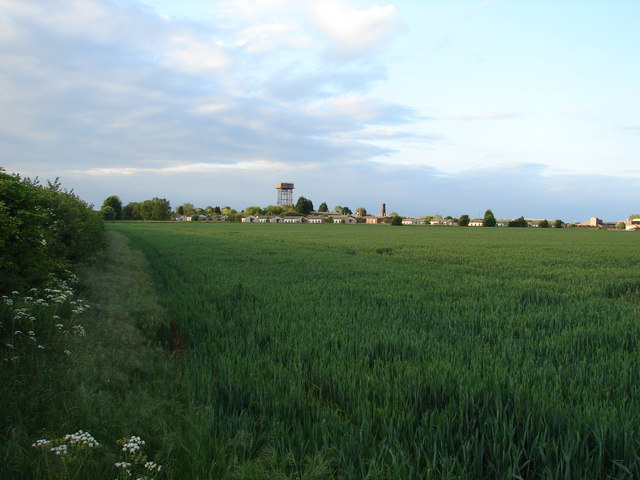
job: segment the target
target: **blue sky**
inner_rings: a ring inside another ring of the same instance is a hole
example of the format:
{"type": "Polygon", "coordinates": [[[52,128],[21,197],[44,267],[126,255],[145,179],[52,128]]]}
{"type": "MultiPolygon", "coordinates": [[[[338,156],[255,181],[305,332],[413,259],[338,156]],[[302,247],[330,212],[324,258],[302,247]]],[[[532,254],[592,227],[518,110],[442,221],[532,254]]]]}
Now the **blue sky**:
{"type": "Polygon", "coordinates": [[[44,179],[58,177],[84,199],[99,206],[106,196],[118,194],[125,203],[160,196],[177,206],[183,203],[243,207],[276,203],[275,181],[295,182],[294,198],[301,195],[314,201],[378,211],[382,202],[404,216],[481,214],[490,207],[501,218],[525,217],[576,220],[597,216],[614,222],[640,210],[640,64],[638,60],[640,1],[404,0],[390,3],[354,0],[139,0],[49,0],[45,2],[0,1],[0,163],[7,171],[44,179]]]}

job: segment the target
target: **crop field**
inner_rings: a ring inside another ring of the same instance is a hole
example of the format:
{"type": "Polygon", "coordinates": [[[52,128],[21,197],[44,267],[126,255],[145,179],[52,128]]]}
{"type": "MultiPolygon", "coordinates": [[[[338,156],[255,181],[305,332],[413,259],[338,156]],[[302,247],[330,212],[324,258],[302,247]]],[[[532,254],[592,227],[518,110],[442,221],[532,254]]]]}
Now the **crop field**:
{"type": "Polygon", "coordinates": [[[277,468],[290,478],[407,479],[571,479],[640,478],[640,234],[616,231],[355,225],[299,225],[116,223],[108,227],[124,234],[147,256],[152,279],[183,350],[177,361],[185,400],[202,414],[189,431],[182,431],[184,448],[174,453],[185,478],[223,478],[231,462],[245,466],[245,479],[277,468]]]}

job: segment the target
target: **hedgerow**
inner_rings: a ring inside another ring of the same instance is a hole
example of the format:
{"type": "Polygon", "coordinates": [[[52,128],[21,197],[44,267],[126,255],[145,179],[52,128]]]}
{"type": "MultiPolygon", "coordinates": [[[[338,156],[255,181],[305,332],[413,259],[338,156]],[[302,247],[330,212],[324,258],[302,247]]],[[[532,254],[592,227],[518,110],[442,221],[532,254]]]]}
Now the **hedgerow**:
{"type": "Polygon", "coordinates": [[[0,167],[0,294],[6,294],[15,290],[21,291],[35,287],[42,287],[51,282],[52,276],[61,277],[75,264],[87,259],[103,248],[105,241],[104,224],[99,214],[93,211],[90,206],[71,191],[63,189],[58,180],[42,185],[37,181],[14,174],[8,174],[0,167]]]}

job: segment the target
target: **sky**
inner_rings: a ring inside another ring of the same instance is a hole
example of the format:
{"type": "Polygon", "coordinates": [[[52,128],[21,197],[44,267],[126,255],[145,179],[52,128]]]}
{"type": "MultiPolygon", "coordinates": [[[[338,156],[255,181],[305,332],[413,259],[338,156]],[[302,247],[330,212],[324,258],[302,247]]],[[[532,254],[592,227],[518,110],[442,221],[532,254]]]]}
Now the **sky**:
{"type": "Polygon", "coordinates": [[[441,215],[481,217],[488,208],[499,218],[541,218],[583,221],[594,216],[613,222],[640,212],[640,63],[638,59],[640,4],[637,0],[400,0],[388,2],[353,0],[0,0],[0,165],[8,172],[42,180],[60,178],[61,184],[98,208],[109,195],[118,195],[124,203],[166,197],[174,208],[187,201],[197,206],[265,206],[276,203],[275,182],[294,182],[294,200],[301,196],[333,206],[363,207],[376,214],[381,206],[405,216],[441,215]]]}

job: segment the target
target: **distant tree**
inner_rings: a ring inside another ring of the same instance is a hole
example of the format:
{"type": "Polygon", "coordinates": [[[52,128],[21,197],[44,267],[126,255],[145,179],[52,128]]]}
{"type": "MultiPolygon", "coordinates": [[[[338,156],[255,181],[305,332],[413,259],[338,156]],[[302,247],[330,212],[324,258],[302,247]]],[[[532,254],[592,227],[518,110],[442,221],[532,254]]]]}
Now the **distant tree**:
{"type": "Polygon", "coordinates": [[[114,208],[109,205],[103,205],[103,206],[100,211],[101,214],[103,219],[107,221],[112,221],[117,219],[117,214],[114,208]]]}
{"type": "Polygon", "coordinates": [[[185,214],[184,209],[184,208],[181,204],[176,210],[176,214],[181,216],[185,214]]]}
{"type": "Polygon", "coordinates": [[[538,227],[541,228],[550,228],[551,226],[550,222],[548,220],[544,219],[538,223],[538,227]]]}
{"type": "Polygon", "coordinates": [[[508,227],[528,227],[529,225],[527,221],[522,216],[517,219],[509,221],[508,223],[508,227]]]}
{"type": "Polygon", "coordinates": [[[277,215],[281,215],[285,210],[282,206],[278,206],[270,205],[265,208],[265,215],[269,215],[272,216],[277,215]]]}
{"type": "Polygon", "coordinates": [[[211,207],[210,205],[206,207],[205,206],[204,213],[207,215],[212,215],[214,213],[214,209],[212,205],[211,207]]]}
{"type": "Polygon", "coordinates": [[[191,221],[196,222],[194,221],[199,221],[199,216],[197,215],[193,215],[189,218],[191,218],[191,221]]]}
{"type": "Polygon", "coordinates": [[[395,212],[391,212],[389,216],[393,218],[394,217],[399,216],[399,214],[398,213],[394,211],[395,212]]]}
{"type": "Polygon", "coordinates": [[[351,215],[352,213],[351,209],[348,207],[345,206],[341,207],[341,212],[344,215],[351,215]]]}
{"type": "Polygon", "coordinates": [[[123,217],[122,207],[122,203],[119,197],[115,195],[113,195],[106,198],[103,203],[102,207],[110,206],[114,210],[116,217],[112,220],[121,220],[123,217]]]}
{"type": "Polygon", "coordinates": [[[338,205],[333,208],[333,212],[337,213],[341,213],[343,207],[339,205],[338,205]]]}
{"type": "Polygon", "coordinates": [[[445,216],[444,219],[447,220],[453,220],[453,217],[452,217],[448,215],[449,216],[445,216]]]}
{"type": "Polygon", "coordinates": [[[556,228],[562,228],[566,225],[565,224],[562,220],[558,219],[556,219],[553,223],[553,227],[556,228]]]}
{"type": "Polygon", "coordinates": [[[458,222],[459,226],[468,226],[470,220],[469,215],[468,215],[464,214],[466,215],[461,215],[458,222]]]}
{"type": "Polygon", "coordinates": [[[132,212],[132,203],[126,204],[128,205],[123,206],[123,220],[131,220],[133,219],[132,212]]]}
{"type": "Polygon", "coordinates": [[[261,207],[257,206],[252,206],[244,209],[244,214],[247,215],[253,215],[255,216],[262,215],[264,211],[263,211],[261,207]]]}
{"type": "Polygon", "coordinates": [[[222,213],[221,208],[218,206],[217,206],[213,208],[213,213],[219,215],[223,214],[222,213]]]}
{"type": "Polygon", "coordinates": [[[365,216],[367,215],[367,211],[366,208],[362,207],[358,207],[356,210],[356,214],[359,216],[365,216]]]}
{"type": "Polygon", "coordinates": [[[629,216],[629,220],[638,219],[640,218],[640,214],[633,214],[629,216]]]}
{"type": "Polygon", "coordinates": [[[321,203],[318,209],[319,212],[328,212],[328,207],[326,202],[322,202],[324,203],[321,203]]]}
{"type": "Polygon", "coordinates": [[[482,226],[485,227],[495,227],[496,225],[496,220],[491,210],[489,209],[484,214],[482,226]]]}
{"type": "Polygon", "coordinates": [[[296,210],[302,214],[303,215],[307,215],[311,213],[314,209],[313,204],[311,200],[301,196],[298,200],[295,206],[296,210]]]}
{"type": "Polygon", "coordinates": [[[181,205],[182,209],[182,215],[190,216],[194,215],[195,211],[195,208],[193,204],[186,202],[188,203],[184,203],[181,205]]]}
{"type": "Polygon", "coordinates": [[[226,206],[221,209],[221,214],[228,215],[237,213],[237,211],[228,206],[226,206]]]}
{"type": "Polygon", "coordinates": [[[626,228],[626,223],[623,221],[619,221],[621,222],[617,222],[616,227],[616,229],[621,230],[625,230],[626,228]]]}
{"type": "Polygon", "coordinates": [[[396,216],[392,216],[391,225],[396,226],[400,226],[404,225],[402,223],[403,217],[402,217],[398,215],[394,215],[396,216]]]}
{"type": "Polygon", "coordinates": [[[130,220],[143,220],[142,209],[142,204],[138,202],[129,202],[123,209],[123,215],[125,219],[130,220]]]}

